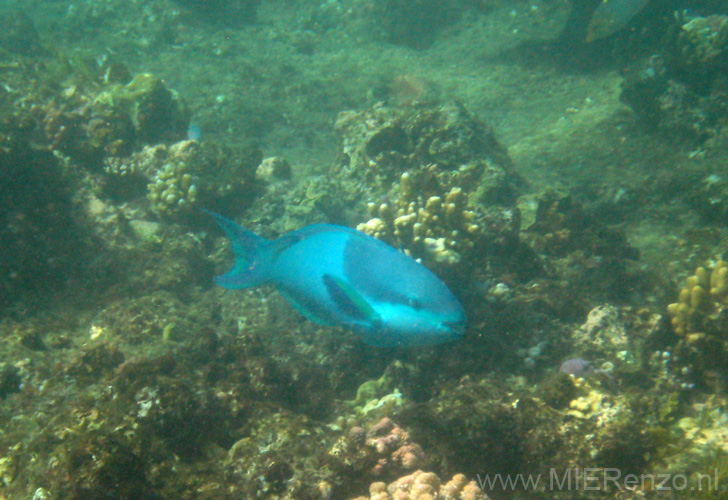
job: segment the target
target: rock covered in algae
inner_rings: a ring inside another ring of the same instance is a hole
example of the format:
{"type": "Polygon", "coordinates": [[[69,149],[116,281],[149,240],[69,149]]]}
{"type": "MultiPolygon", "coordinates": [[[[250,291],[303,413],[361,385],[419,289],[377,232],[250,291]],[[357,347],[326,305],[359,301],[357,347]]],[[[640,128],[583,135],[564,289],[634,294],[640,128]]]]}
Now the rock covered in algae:
{"type": "Polygon", "coordinates": [[[513,169],[505,148],[497,141],[492,129],[454,103],[438,104],[420,102],[408,107],[388,107],[379,105],[364,111],[349,111],[341,113],[337,119],[336,128],[342,138],[342,163],[338,168],[339,173],[351,181],[369,184],[368,221],[359,224],[358,229],[407,251],[413,256],[436,266],[453,267],[466,255],[473,253],[485,232],[482,205],[489,204],[510,205],[523,182],[513,169]]]}
{"type": "Polygon", "coordinates": [[[698,16],[680,10],[675,17],[675,28],[671,30],[664,50],[649,57],[625,71],[625,79],[621,99],[632,107],[639,118],[650,128],[691,147],[701,146],[709,150],[719,150],[726,142],[725,130],[728,118],[724,88],[728,78],[723,61],[728,51],[728,16],[720,15],[698,16]],[[699,79],[694,78],[696,74],[702,75],[699,79]]]}
{"type": "Polygon", "coordinates": [[[97,108],[99,113],[122,113],[128,115],[133,125],[137,140],[141,144],[153,144],[178,140],[186,134],[189,123],[189,112],[177,92],[167,88],[159,77],[148,73],[142,73],[135,76],[129,83],[112,85],[100,92],[94,99],[93,106],[97,108]]]}
{"type": "Polygon", "coordinates": [[[388,189],[398,182],[400,175],[406,171],[429,168],[427,189],[441,188],[447,190],[457,186],[471,187],[467,181],[480,181],[478,188],[487,201],[505,201],[512,198],[523,182],[514,171],[505,147],[498,141],[492,129],[458,104],[419,102],[407,107],[391,107],[380,105],[361,111],[346,111],[339,114],[334,127],[342,139],[342,162],[336,170],[358,180],[370,182],[388,189]]]}
{"type": "Polygon", "coordinates": [[[4,79],[7,84],[0,93],[0,104],[6,124],[12,123],[21,128],[23,136],[32,141],[34,148],[70,158],[78,166],[97,170],[106,156],[125,156],[147,144],[180,140],[185,136],[190,113],[177,93],[167,88],[159,77],[149,74],[132,75],[122,63],[110,56],[93,58],[69,57],[57,53],[41,59],[37,64],[27,64],[16,58],[3,66],[4,79]]]}
{"type": "Polygon", "coordinates": [[[594,308],[588,312],[586,320],[581,326],[573,330],[569,336],[572,349],[596,364],[595,368],[609,372],[616,367],[617,371],[635,371],[639,369],[641,361],[647,354],[645,344],[648,339],[664,336],[666,332],[665,322],[662,315],[656,314],[647,309],[624,307],[619,308],[610,304],[604,304],[594,308]]]}
{"type": "MultiPolygon", "coordinates": [[[[555,278],[551,280],[541,279],[540,285],[550,289],[545,294],[534,290],[516,290],[529,296],[534,291],[538,294],[533,299],[547,303],[552,310],[560,309],[564,315],[586,313],[596,301],[617,301],[640,284],[639,277],[633,275],[632,264],[639,256],[639,251],[630,244],[623,231],[605,225],[587,211],[571,194],[558,190],[547,189],[541,192],[520,197],[517,203],[521,216],[520,240],[542,259],[537,265],[551,269],[548,274],[555,278]]],[[[533,272],[540,272],[537,266],[533,272]]]]}
{"type": "Polygon", "coordinates": [[[326,456],[321,453],[321,444],[328,432],[325,427],[284,410],[277,414],[256,412],[250,421],[248,434],[232,445],[225,461],[225,474],[229,483],[228,489],[236,494],[249,498],[292,499],[304,498],[309,499],[331,498],[335,492],[348,492],[350,486],[346,484],[328,467],[326,456]]]}
{"type": "Polygon", "coordinates": [[[191,214],[194,208],[202,206],[212,209],[228,204],[233,205],[239,210],[249,205],[258,193],[258,186],[255,180],[255,170],[262,156],[257,147],[251,146],[237,150],[208,142],[202,143],[189,139],[168,146],[162,145],[148,146],[128,157],[108,157],[104,163],[104,170],[107,175],[104,192],[116,199],[131,200],[139,197],[144,189],[152,210],[161,216],[172,219],[191,214]]]}
{"type": "Polygon", "coordinates": [[[677,38],[676,50],[683,65],[709,65],[715,63],[716,59],[728,53],[728,15],[713,14],[705,17],[697,16],[685,19],[677,38]]]}
{"type": "Polygon", "coordinates": [[[150,294],[131,298],[120,299],[107,305],[93,320],[89,329],[89,340],[109,340],[129,344],[152,344],[162,341],[183,341],[191,334],[200,330],[210,321],[209,313],[206,309],[207,304],[185,305],[173,294],[168,291],[159,291],[150,294]]]}
{"type": "Polygon", "coordinates": [[[98,73],[78,74],[72,72],[69,78],[72,82],[52,99],[44,99],[32,109],[32,115],[36,123],[39,140],[49,148],[69,156],[82,165],[95,168],[108,156],[125,156],[145,145],[180,140],[185,136],[189,121],[189,112],[182,100],[176,92],[167,88],[159,77],[144,73],[132,77],[124,67],[110,61],[106,65],[97,68],[98,73]]]}
{"type": "Polygon", "coordinates": [[[83,212],[73,203],[77,185],[58,159],[47,151],[37,149],[31,144],[32,123],[18,117],[5,115],[0,121],[0,192],[3,208],[0,212],[0,243],[4,257],[0,261],[0,270],[5,278],[0,281],[0,304],[6,305],[40,290],[52,290],[64,285],[69,275],[83,272],[84,261],[93,251],[87,240],[88,232],[83,224],[83,212]]]}
{"type": "Polygon", "coordinates": [[[8,395],[19,392],[22,380],[17,367],[3,363],[0,367],[0,399],[5,399],[8,395]]]}

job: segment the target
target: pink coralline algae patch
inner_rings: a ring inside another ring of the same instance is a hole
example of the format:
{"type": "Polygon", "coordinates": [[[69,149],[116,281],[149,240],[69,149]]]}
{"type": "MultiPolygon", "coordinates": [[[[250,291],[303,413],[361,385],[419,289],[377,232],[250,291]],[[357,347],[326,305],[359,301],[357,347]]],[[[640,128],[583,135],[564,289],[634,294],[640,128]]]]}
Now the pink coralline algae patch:
{"type": "Polygon", "coordinates": [[[418,444],[411,442],[409,434],[397,425],[390,419],[385,417],[369,429],[365,442],[367,446],[372,448],[381,456],[371,472],[376,475],[382,474],[390,465],[400,466],[406,470],[411,470],[419,466],[424,458],[424,452],[418,444]]]}
{"type": "Polygon", "coordinates": [[[369,488],[369,496],[361,496],[351,500],[488,500],[488,496],[482,491],[474,481],[468,481],[463,474],[456,474],[451,480],[444,484],[437,475],[431,472],[425,472],[418,470],[411,474],[400,478],[388,485],[383,482],[372,483],[369,488]]]}

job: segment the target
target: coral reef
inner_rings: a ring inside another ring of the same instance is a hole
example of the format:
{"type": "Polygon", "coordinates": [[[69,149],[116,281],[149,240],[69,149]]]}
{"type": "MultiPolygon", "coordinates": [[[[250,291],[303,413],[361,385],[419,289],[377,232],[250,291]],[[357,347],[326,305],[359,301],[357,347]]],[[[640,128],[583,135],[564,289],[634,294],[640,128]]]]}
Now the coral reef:
{"type": "Polygon", "coordinates": [[[422,466],[425,462],[425,454],[421,446],[412,441],[408,433],[386,416],[366,429],[358,425],[352,426],[347,433],[338,440],[328,452],[334,468],[351,477],[351,481],[361,482],[368,478],[394,478],[406,471],[410,471],[422,466]]]}
{"type": "Polygon", "coordinates": [[[385,417],[368,430],[367,435],[366,445],[374,448],[379,455],[384,455],[391,454],[389,458],[379,459],[377,465],[373,471],[374,475],[379,475],[384,468],[391,462],[398,465],[407,470],[415,468],[420,464],[424,457],[424,453],[420,446],[411,442],[408,433],[399,427],[389,419],[385,417]]]}
{"type": "Polygon", "coordinates": [[[452,268],[462,259],[482,251],[488,222],[481,205],[510,205],[524,183],[514,171],[505,150],[488,127],[454,103],[438,104],[421,102],[398,108],[379,105],[364,111],[348,111],[340,114],[335,126],[342,138],[342,153],[344,161],[339,170],[350,179],[370,185],[369,200],[367,208],[370,221],[359,224],[358,229],[383,240],[434,267],[452,268]]]}
{"type": "MultiPolygon", "coordinates": [[[[261,117],[252,106],[242,125],[228,123],[225,108],[240,109],[245,85],[211,86],[194,109],[205,118],[203,139],[183,140],[189,115],[180,97],[158,76],[132,73],[112,55],[87,58],[54,54],[39,62],[19,59],[43,52],[24,18],[8,19],[6,33],[0,34],[0,199],[0,273],[7,278],[0,282],[0,498],[235,499],[486,499],[472,479],[481,474],[549,474],[550,468],[616,467],[624,474],[698,471],[725,450],[726,401],[721,367],[728,363],[723,316],[728,294],[726,263],[716,260],[689,280],[676,305],[670,306],[673,330],[659,313],[659,296],[639,295],[642,282],[629,266],[637,254],[622,232],[587,201],[583,188],[574,195],[553,189],[530,193],[489,126],[455,102],[425,102],[436,93],[419,77],[380,77],[391,84],[390,103],[338,115],[341,154],[327,170],[302,154],[266,157],[239,132],[291,117],[286,109],[261,117]],[[468,310],[469,330],[461,341],[434,349],[383,350],[360,344],[351,332],[306,322],[267,287],[224,294],[213,286],[213,276],[229,264],[229,248],[198,208],[214,209],[269,238],[317,221],[355,226],[410,253],[450,281],[468,310]],[[215,143],[227,133],[239,147],[215,143]],[[579,365],[559,370],[566,358],[579,365]],[[636,296],[639,307],[620,305],[636,296]]],[[[358,2],[345,10],[340,2],[313,3],[305,30],[285,34],[276,23],[226,31],[217,45],[192,29],[202,2],[187,0],[179,10],[157,2],[147,3],[140,22],[156,26],[150,39],[128,44],[146,54],[171,45],[175,61],[196,51],[221,63],[237,47],[230,38],[249,37],[240,72],[272,83],[270,93],[328,96],[330,80],[308,85],[295,72],[323,47],[321,33],[355,12],[362,5],[372,16],[390,16],[382,26],[394,42],[425,47],[452,18],[436,18],[450,7],[456,16],[464,2],[358,2]],[[254,54],[262,35],[269,54],[278,54],[279,37],[297,60],[289,67],[254,54]],[[406,27],[387,24],[420,9],[422,17],[406,27]],[[430,34],[418,35],[422,19],[435,24],[430,34]]],[[[705,17],[677,33],[684,63],[722,78],[722,21],[705,17]]],[[[82,12],[78,37],[102,26],[116,1],[74,7],[82,12]]],[[[218,12],[245,6],[252,12],[232,23],[253,21],[258,1],[207,4],[218,12]]],[[[537,16],[548,16],[546,4],[500,2],[501,11],[527,8],[537,16]]],[[[725,190],[720,180],[707,179],[702,205],[725,190]]],[[[132,38],[145,29],[126,19],[119,37],[132,38]]],[[[338,102],[307,111],[332,117],[338,102]]],[[[546,492],[517,491],[519,498],[542,498],[546,492]]],[[[509,32],[534,18],[515,16],[509,32]]],[[[485,13],[490,2],[467,0],[485,13]]],[[[715,220],[728,213],[716,202],[715,220]]],[[[674,65],[664,75],[678,79],[674,65]]]]}
{"type": "Polygon", "coordinates": [[[67,60],[55,53],[38,65],[10,64],[5,70],[7,87],[0,95],[0,181],[4,209],[0,213],[0,242],[5,250],[0,268],[7,278],[0,287],[0,302],[11,303],[38,290],[48,291],[80,283],[93,289],[98,298],[111,288],[130,290],[143,282],[154,289],[193,286],[200,279],[209,280],[210,266],[198,261],[201,243],[178,239],[157,222],[160,218],[184,222],[203,215],[191,209],[201,205],[236,215],[253,201],[262,183],[255,182],[255,170],[263,156],[256,146],[223,147],[207,142],[184,141],[168,145],[158,144],[183,137],[187,126],[187,110],[175,92],[168,90],[159,78],[146,73],[133,78],[125,67],[108,55],[91,60],[67,60]],[[175,247],[178,251],[151,258],[147,251],[175,247]],[[187,272],[195,268],[203,274],[187,272]]]}

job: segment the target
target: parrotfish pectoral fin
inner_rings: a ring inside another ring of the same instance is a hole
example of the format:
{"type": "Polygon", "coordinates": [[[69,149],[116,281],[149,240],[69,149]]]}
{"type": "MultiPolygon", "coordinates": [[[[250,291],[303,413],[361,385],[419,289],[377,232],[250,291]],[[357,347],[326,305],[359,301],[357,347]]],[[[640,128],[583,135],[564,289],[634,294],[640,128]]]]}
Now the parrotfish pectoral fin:
{"type": "Polygon", "coordinates": [[[287,290],[279,286],[277,288],[280,294],[292,305],[294,309],[308,320],[321,325],[330,326],[334,326],[338,324],[336,320],[325,318],[325,311],[318,310],[306,297],[295,293],[295,291],[287,290]]]}
{"type": "Polygon", "coordinates": [[[380,316],[361,295],[350,284],[343,280],[329,274],[324,274],[322,278],[331,299],[336,304],[340,311],[355,320],[362,321],[372,324],[381,322],[380,316]]]}
{"type": "Polygon", "coordinates": [[[235,256],[235,264],[229,272],[215,278],[215,282],[220,286],[231,289],[249,288],[265,283],[268,279],[267,259],[264,254],[268,243],[265,239],[241,227],[230,220],[215,213],[203,209],[204,212],[212,216],[219,226],[223,229],[230,241],[231,247],[235,256]]]}

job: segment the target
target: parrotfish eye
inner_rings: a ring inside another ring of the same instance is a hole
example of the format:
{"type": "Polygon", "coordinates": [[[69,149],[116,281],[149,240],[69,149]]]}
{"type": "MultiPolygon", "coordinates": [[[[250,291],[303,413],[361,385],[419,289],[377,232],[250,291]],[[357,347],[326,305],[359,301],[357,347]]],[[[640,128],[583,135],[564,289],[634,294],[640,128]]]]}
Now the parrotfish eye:
{"type": "Polygon", "coordinates": [[[409,298],[408,301],[408,306],[413,309],[417,310],[421,310],[423,307],[421,303],[417,299],[413,298],[409,298]]]}

